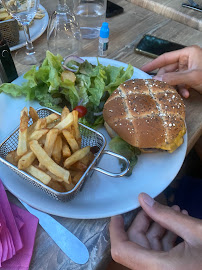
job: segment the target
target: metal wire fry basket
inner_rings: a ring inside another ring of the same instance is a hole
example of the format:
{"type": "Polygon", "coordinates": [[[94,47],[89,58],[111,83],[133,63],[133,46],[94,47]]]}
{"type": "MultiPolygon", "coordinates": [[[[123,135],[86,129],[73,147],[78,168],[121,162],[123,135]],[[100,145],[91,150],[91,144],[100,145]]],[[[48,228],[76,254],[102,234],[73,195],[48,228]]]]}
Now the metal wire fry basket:
{"type": "MultiPolygon", "coordinates": [[[[40,189],[47,194],[53,198],[57,200],[63,201],[67,201],[73,199],[76,194],[80,191],[87,177],[92,170],[96,170],[107,175],[114,177],[118,177],[122,176],[126,174],[129,168],[129,163],[127,159],[119,155],[109,151],[104,151],[106,144],[106,140],[104,136],[99,132],[88,127],[80,123],[79,122],[79,127],[81,135],[82,140],[81,141],[81,147],[89,146],[93,147],[96,146],[97,151],[93,160],[76,185],[73,189],[67,192],[59,192],[47,186],[37,179],[23,171],[18,169],[18,168],[6,160],[6,157],[9,152],[15,150],[18,144],[19,125],[11,135],[0,144],[0,161],[6,165],[17,174],[34,186],[40,189]],[[120,159],[126,163],[126,169],[119,173],[112,173],[95,166],[98,163],[99,159],[102,154],[108,154],[116,157],[120,159]]],[[[53,113],[60,114],[55,111],[48,108],[41,108],[37,110],[39,118],[43,118],[53,113]]],[[[30,125],[34,122],[30,119],[29,124],[30,125]]]]}
{"type": "Polygon", "coordinates": [[[14,19],[10,19],[5,21],[0,21],[0,31],[2,34],[7,43],[8,43],[9,47],[11,47],[17,44],[18,44],[19,40],[19,31],[18,22],[14,19]]]}

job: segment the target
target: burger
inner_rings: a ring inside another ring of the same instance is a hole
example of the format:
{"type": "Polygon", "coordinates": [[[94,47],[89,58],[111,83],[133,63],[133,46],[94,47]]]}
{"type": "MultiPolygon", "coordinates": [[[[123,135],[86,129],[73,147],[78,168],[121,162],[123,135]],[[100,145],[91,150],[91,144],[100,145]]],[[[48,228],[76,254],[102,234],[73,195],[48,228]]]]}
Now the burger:
{"type": "Polygon", "coordinates": [[[103,115],[105,122],[105,126],[110,136],[113,137],[117,135],[131,145],[137,147],[144,152],[152,152],[162,150],[167,151],[171,153],[177,149],[183,142],[183,137],[186,132],[185,121],[185,107],[182,99],[175,89],[175,88],[166,83],[152,79],[136,79],[132,80],[129,80],[119,86],[112,94],[105,103],[103,111],[103,115]]]}

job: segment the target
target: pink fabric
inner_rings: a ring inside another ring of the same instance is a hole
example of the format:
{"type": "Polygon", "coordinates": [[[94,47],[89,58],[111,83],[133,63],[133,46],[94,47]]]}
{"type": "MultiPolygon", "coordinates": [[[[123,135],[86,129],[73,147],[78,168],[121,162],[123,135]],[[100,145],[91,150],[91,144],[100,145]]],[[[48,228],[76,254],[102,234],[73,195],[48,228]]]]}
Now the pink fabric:
{"type": "Polygon", "coordinates": [[[34,246],[36,232],[38,223],[38,219],[27,211],[9,203],[7,196],[2,183],[0,182],[0,270],[28,270],[29,268],[34,246]]]}
{"type": "Polygon", "coordinates": [[[0,205],[5,218],[5,221],[8,229],[12,237],[13,242],[15,249],[16,252],[23,247],[19,231],[17,227],[16,222],[13,215],[10,204],[8,200],[7,196],[2,183],[0,181],[0,205]]]}

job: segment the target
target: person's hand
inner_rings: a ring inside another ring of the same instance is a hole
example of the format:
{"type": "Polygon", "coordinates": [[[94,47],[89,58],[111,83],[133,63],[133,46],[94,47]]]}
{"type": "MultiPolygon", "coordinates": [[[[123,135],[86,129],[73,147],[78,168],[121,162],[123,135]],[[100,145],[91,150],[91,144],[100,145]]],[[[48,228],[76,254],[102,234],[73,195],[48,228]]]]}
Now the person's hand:
{"type": "Polygon", "coordinates": [[[184,209],[181,213],[178,205],[171,208],[167,206],[164,206],[155,201],[148,195],[142,192],[139,196],[140,203],[144,211],[139,212],[128,231],[129,232],[125,232],[123,218],[120,216],[111,217],[110,228],[111,250],[112,258],[117,262],[133,270],[185,270],[202,269],[202,221],[189,216],[184,209]],[[184,241],[174,247],[176,235],[180,236],[184,241]],[[151,223],[153,219],[155,222],[151,223]]]}
{"type": "Polygon", "coordinates": [[[142,67],[141,69],[146,72],[150,72],[156,69],[159,69],[157,75],[152,78],[159,80],[164,81],[172,85],[177,85],[179,93],[184,97],[187,98],[189,97],[189,88],[192,88],[196,90],[200,93],[202,93],[202,49],[197,46],[186,47],[186,48],[164,54],[147,64],[142,67]]]}

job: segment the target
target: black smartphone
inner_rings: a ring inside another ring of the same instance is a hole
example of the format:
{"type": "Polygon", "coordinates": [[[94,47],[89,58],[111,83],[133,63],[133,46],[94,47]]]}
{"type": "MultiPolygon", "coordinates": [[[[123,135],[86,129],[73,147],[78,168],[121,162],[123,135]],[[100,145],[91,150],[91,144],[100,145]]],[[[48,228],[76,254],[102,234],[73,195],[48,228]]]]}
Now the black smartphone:
{"type": "Polygon", "coordinates": [[[142,54],[155,58],[162,54],[166,52],[168,52],[181,49],[185,47],[186,46],[176,43],[166,40],[150,35],[144,35],[144,36],[140,41],[135,48],[135,51],[142,54]]]}
{"type": "Polygon", "coordinates": [[[110,1],[107,1],[106,17],[106,18],[110,18],[112,17],[120,14],[123,13],[124,10],[123,7],[120,6],[110,1]]]}

